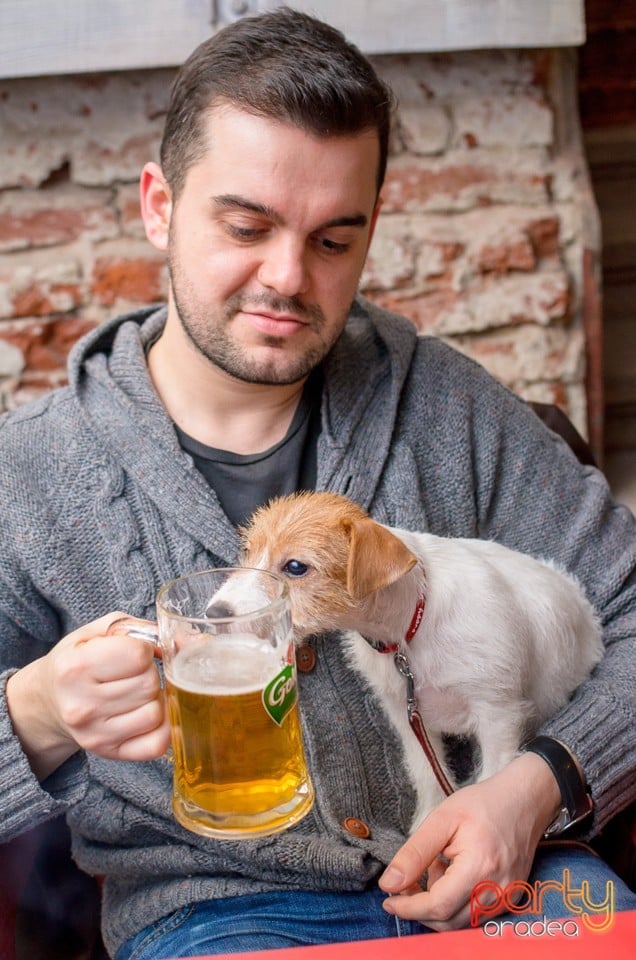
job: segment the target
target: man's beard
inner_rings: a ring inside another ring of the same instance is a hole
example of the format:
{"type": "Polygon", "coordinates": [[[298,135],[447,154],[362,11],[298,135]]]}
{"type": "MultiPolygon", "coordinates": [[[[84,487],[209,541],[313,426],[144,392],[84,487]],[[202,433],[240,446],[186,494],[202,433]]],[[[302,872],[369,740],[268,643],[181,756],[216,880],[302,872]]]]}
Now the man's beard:
{"type": "Polygon", "coordinates": [[[187,285],[181,283],[180,271],[172,259],[169,265],[173,301],[183,329],[193,346],[213,364],[234,378],[255,384],[280,385],[296,383],[304,379],[324,358],[338,337],[349,313],[350,304],[343,315],[342,324],[338,325],[330,339],[326,337],[324,314],[318,305],[305,305],[295,297],[285,298],[266,293],[248,296],[239,292],[227,299],[220,316],[214,318],[188,294],[187,285]],[[318,338],[318,343],[298,355],[286,350],[287,338],[262,335],[262,345],[269,348],[270,358],[259,360],[252,349],[234,341],[229,332],[232,318],[246,306],[251,310],[259,307],[278,313],[292,313],[309,325],[318,338]]]}

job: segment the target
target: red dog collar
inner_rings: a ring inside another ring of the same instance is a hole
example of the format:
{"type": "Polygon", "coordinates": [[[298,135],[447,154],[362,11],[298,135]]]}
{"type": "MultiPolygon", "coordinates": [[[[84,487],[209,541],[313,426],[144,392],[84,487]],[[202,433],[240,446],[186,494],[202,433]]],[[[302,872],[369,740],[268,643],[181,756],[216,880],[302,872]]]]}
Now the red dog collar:
{"type": "MultiPolygon", "coordinates": [[[[426,604],[426,598],[423,596],[419,596],[411,622],[404,639],[408,643],[413,639],[422,621],[426,604]]],[[[396,653],[399,649],[399,643],[385,644],[382,643],[375,647],[378,652],[386,654],[391,653],[396,653]]]]}

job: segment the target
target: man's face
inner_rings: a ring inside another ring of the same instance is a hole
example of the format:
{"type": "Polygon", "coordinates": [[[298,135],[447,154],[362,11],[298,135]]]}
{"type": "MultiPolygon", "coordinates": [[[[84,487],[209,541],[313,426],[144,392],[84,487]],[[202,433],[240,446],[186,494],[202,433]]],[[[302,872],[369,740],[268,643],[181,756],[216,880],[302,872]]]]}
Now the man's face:
{"type": "Polygon", "coordinates": [[[168,249],[171,284],[168,324],[179,324],[196,350],[231,376],[247,382],[282,384],[300,381],[326,354],[343,329],[358,284],[377,215],[376,177],[380,150],[375,130],[348,137],[318,138],[291,125],[249,114],[231,105],[217,106],[208,119],[206,155],[188,170],[182,191],[171,210],[168,249]]]}

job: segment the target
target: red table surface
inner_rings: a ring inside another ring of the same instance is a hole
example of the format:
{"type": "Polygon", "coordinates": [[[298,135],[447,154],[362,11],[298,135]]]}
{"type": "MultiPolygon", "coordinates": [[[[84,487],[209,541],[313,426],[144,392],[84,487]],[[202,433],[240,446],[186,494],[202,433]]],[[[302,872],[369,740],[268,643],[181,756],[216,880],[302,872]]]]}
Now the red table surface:
{"type": "MultiPolygon", "coordinates": [[[[543,960],[563,960],[571,957],[577,960],[598,960],[599,956],[609,957],[613,960],[636,960],[636,911],[617,913],[612,929],[604,933],[590,932],[579,923],[579,936],[567,936],[559,932],[552,936],[545,934],[533,937],[516,935],[509,927],[500,937],[487,936],[481,928],[442,934],[433,934],[338,944],[281,949],[223,955],[228,960],[325,960],[420,960],[424,957],[428,960],[505,960],[534,957],[543,960]]],[[[220,960],[216,957],[197,957],[190,960],[220,960]]]]}

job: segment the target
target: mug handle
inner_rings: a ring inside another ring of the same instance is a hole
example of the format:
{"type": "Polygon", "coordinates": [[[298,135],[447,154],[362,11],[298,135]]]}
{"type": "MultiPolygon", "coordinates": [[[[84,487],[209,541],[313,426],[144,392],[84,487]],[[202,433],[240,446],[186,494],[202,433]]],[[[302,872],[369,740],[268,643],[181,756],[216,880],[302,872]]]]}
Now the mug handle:
{"type": "Polygon", "coordinates": [[[140,621],[128,616],[122,616],[111,623],[106,631],[106,635],[121,634],[137,639],[139,639],[153,646],[160,652],[160,646],[158,630],[156,626],[150,621],[142,621],[149,626],[140,626],[140,621]]]}
{"type": "MultiPolygon", "coordinates": [[[[122,616],[111,623],[106,631],[106,635],[113,635],[117,634],[139,639],[152,646],[154,650],[154,658],[159,674],[161,688],[165,690],[165,683],[163,675],[163,669],[160,665],[162,657],[157,625],[150,621],[141,621],[149,626],[139,626],[140,621],[128,616],[122,616]]],[[[172,747],[169,747],[164,755],[172,763],[172,747]]]]}

